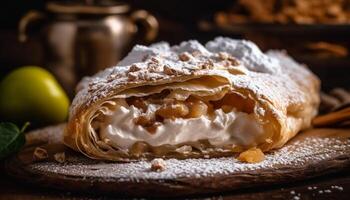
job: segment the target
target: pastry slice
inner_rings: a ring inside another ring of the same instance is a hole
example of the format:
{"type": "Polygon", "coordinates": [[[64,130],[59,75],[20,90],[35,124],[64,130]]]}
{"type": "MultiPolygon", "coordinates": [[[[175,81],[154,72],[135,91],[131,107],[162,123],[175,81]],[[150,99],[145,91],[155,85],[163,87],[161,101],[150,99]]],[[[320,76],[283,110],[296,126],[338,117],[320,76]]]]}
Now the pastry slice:
{"type": "Polygon", "coordinates": [[[78,87],[78,92],[71,106],[69,120],[65,131],[64,140],[65,144],[91,158],[118,161],[126,161],[157,157],[174,158],[187,158],[228,156],[251,149],[258,149],[265,152],[282,146],[300,131],[309,127],[313,118],[317,113],[319,101],[319,80],[305,67],[297,63],[283,52],[271,51],[265,54],[252,42],[219,37],[203,46],[196,41],[184,42],[177,46],[169,46],[165,42],[149,46],[135,46],[128,56],[116,66],[100,72],[94,76],[82,80],[78,87]]]}

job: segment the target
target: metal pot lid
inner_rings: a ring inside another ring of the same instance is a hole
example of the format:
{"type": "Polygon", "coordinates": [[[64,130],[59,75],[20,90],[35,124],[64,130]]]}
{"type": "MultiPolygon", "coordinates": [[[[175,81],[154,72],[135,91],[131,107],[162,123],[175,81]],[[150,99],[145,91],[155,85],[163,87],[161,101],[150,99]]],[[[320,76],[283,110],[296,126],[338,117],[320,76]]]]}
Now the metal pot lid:
{"type": "Polygon", "coordinates": [[[130,9],[129,5],[119,1],[103,0],[89,0],[81,1],[75,0],[77,1],[53,1],[49,2],[46,4],[46,8],[49,12],[67,14],[120,14],[128,12],[130,9]]]}

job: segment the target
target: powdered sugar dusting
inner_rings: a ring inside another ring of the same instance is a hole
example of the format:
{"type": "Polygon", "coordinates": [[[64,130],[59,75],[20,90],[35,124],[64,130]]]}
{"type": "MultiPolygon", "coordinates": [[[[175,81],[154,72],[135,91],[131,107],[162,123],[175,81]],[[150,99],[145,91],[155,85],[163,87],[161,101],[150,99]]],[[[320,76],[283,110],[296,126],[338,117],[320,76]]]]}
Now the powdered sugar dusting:
{"type": "MultiPolygon", "coordinates": [[[[230,68],[241,71],[248,79],[252,75],[256,81],[256,85],[261,81],[267,81],[259,76],[269,75],[268,79],[282,78],[286,84],[283,90],[293,90],[294,86],[289,76],[291,70],[286,70],[287,65],[283,64],[283,58],[288,56],[284,54],[264,54],[254,43],[244,40],[236,40],[222,37],[218,37],[204,45],[195,40],[183,42],[179,45],[171,46],[164,42],[148,46],[136,45],[133,49],[118,65],[104,70],[91,77],[84,78],[77,86],[78,93],[73,101],[71,108],[70,116],[72,116],[79,106],[88,106],[102,98],[106,97],[115,89],[124,87],[126,85],[134,83],[148,84],[160,80],[170,80],[177,76],[191,76],[201,74],[214,75],[218,75],[230,78],[234,77],[225,70],[217,70],[223,67],[230,68]],[[231,62],[221,59],[223,52],[235,58],[239,62],[231,62]],[[186,62],[182,61],[178,58],[183,54],[186,54],[186,62]],[[129,70],[137,66],[138,70],[129,70]]],[[[237,87],[243,82],[242,86],[261,93],[265,93],[261,87],[245,83],[247,81],[241,81],[239,76],[238,80],[231,79],[237,87]]],[[[305,76],[311,76],[309,71],[296,64],[292,71],[300,71],[293,74],[300,74],[301,79],[309,79],[305,76]]],[[[294,96],[299,96],[297,92],[294,96]]]]}
{"type": "Polygon", "coordinates": [[[202,159],[188,159],[184,160],[170,159],[164,161],[166,166],[166,170],[155,172],[151,170],[151,161],[142,161],[127,163],[109,163],[93,160],[83,157],[70,157],[65,164],[58,164],[54,162],[47,162],[35,163],[30,166],[31,169],[38,172],[61,174],[72,176],[91,177],[99,178],[104,180],[133,181],[161,180],[170,179],[211,177],[219,175],[229,175],[243,173],[252,173],[256,170],[276,171],[277,169],[292,168],[296,169],[305,167],[305,165],[316,164],[334,157],[343,156],[347,155],[350,150],[350,140],[333,137],[312,137],[307,137],[302,140],[293,141],[282,148],[266,155],[266,159],[260,163],[252,164],[242,163],[233,157],[202,159]]]}
{"type": "Polygon", "coordinates": [[[42,129],[33,131],[25,135],[27,143],[33,143],[41,141],[49,144],[56,143],[61,143],[63,140],[63,130],[66,125],[67,124],[58,124],[60,125],[50,126],[46,127],[42,129]]]}
{"type": "Polygon", "coordinates": [[[223,51],[228,53],[232,55],[238,59],[249,69],[253,71],[265,73],[276,73],[281,72],[281,68],[280,64],[277,59],[263,53],[261,51],[255,44],[249,41],[245,40],[235,40],[222,37],[219,37],[214,40],[207,43],[206,46],[207,49],[212,52],[219,52],[223,51]]]}

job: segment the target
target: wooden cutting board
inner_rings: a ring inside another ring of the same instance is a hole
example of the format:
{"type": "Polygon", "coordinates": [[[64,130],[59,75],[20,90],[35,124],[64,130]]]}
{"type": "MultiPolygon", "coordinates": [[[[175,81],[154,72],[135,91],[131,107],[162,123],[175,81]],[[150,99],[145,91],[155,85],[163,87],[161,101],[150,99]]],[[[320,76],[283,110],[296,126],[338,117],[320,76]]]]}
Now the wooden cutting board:
{"type": "Polygon", "coordinates": [[[177,160],[171,159],[166,160],[166,170],[159,172],[150,171],[150,161],[143,161],[128,163],[105,162],[88,159],[80,154],[72,151],[61,144],[63,124],[31,132],[27,136],[28,145],[20,152],[5,163],[5,168],[8,174],[28,183],[68,191],[73,191],[98,193],[137,197],[170,197],[199,194],[207,194],[282,183],[307,179],[343,170],[350,169],[350,129],[314,129],[302,132],[282,148],[268,154],[263,162],[252,164],[241,163],[233,157],[219,158],[177,160]],[[38,146],[48,149],[49,159],[45,161],[33,162],[33,149],[38,146]],[[59,163],[53,159],[53,155],[58,152],[65,152],[67,162],[59,163]]]}

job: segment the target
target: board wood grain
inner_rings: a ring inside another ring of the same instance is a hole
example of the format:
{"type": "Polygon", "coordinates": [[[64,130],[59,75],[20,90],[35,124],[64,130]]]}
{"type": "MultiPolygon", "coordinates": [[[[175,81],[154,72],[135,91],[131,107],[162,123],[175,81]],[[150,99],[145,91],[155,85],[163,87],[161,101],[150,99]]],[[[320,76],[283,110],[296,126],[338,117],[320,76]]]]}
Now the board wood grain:
{"type": "Polygon", "coordinates": [[[61,190],[107,194],[115,194],[119,196],[138,197],[176,197],[180,196],[206,194],[272,185],[301,180],[350,169],[350,129],[312,129],[301,133],[282,148],[268,154],[263,162],[255,164],[241,163],[233,157],[219,158],[178,160],[174,159],[165,160],[166,164],[166,170],[159,172],[150,171],[150,161],[145,160],[137,162],[128,163],[108,162],[89,159],[80,154],[69,149],[60,142],[64,124],[32,132],[27,135],[28,143],[26,147],[15,156],[5,162],[5,168],[8,174],[28,183],[61,190]],[[47,161],[33,162],[33,150],[39,146],[47,150],[49,155],[47,161]],[[65,152],[66,160],[63,164],[55,161],[54,154],[58,152],[65,152]]]}

